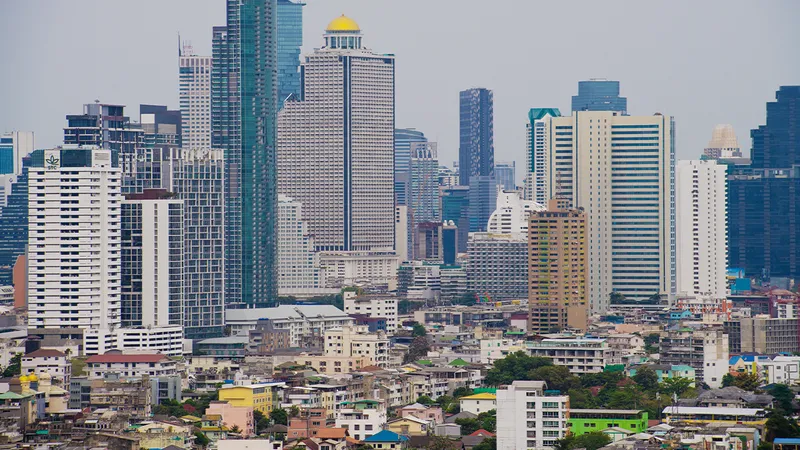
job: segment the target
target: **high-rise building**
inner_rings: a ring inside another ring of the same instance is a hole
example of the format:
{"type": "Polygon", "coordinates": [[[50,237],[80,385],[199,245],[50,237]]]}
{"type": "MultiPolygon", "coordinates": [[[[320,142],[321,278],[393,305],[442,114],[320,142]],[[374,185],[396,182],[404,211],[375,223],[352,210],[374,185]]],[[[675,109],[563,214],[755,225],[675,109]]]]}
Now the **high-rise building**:
{"type": "Polygon", "coordinates": [[[542,211],[546,209],[543,205],[530,200],[523,200],[520,196],[520,191],[509,191],[503,190],[498,193],[496,202],[497,206],[495,210],[490,217],[487,226],[487,232],[498,234],[509,234],[516,233],[524,236],[528,236],[528,221],[531,214],[536,211],[542,211]]]}
{"type": "Polygon", "coordinates": [[[751,165],[737,167],[728,178],[728,211],[729,267],[743,268],[747,276],[768,280],[775,277],[785,277],[797,279],[800,275],[800,247],[795,243],[800,235],[800,208],[795,207],[800,201],[800,175],[794,167],[800,164],[800,123],[796,111],[800,110],[800,86],[781,86],[776,95],[776,101],[767,103],[766,123],[751,131],[752,144],[751,165]]]}
{"type": "Polygon", "coordinates": [[[440,187],[441,197],[441,212],[443,221],[451,222],[455,224],[458,230],[457,252],[462,253],[467,251],[468,234],[470,227],[469,213],[470,195],[470,190],[468,186],[440,187]]]}
{"type": "Polygon", "coordinates": [[[619,81],[612,81],[597,78],[586,81],[579,81],[578,88],[578,95],[572,97],[572,111],[614,111],[623,114],[627,114],[627,98],[620,96],[620,86],[619,81]]]}
{"type": "Polygon", "coordinates": [[[411,158],[411,149],[412,143],[427,143],[427,139],[423,133],[412,128],[405,129],[396,129],[394,132],[394,181],[395,203],[398,205],[408,205],[408,199],[410,184],[411,158]]]}
{"type": "Polygon", "coordinates": [[[565,201],[552,199],[547,210],[534,212],[530,215],[528,231],[529,281],[529,333],[540,334],[568,328],[585,330],[587,325],[587,285],[588,278],[587,255],[587,216],[582,210],[563,208],[565,201]]]}
{"type": "Polygon", "coordinates": [[[413,142],[411,146],[411,153],[408,195],[409,193],[408,203],[411,213],[412,222],[414,229],[422,222],[435,222],[440,220],[439,188],[438,179],[438,163],[436,143],[422,142],[413,142]]]}
{"type": "Polygon", "coordinates": [[[438,174],[438,178],[440,187],[450,187],[459,185],[459,176],[457,171],[442,165],[443,166],[439,166],[438,174]]]}
{"type": "Polygon", "coordinates": [[[277,0],[277,45],[278,109],[282,108],[284,102],[290,95],[302,99],[301,85],[300,60],[303,32],[303,7],[305,3],[288,0],[277,0]]]}
{"type": "Polygon", "coordinates": [[[107,329],[120,326],[121,316],[120,286],[121,276],[120,231],[121,171],[112,164],[112,151],[94,146],[83,147],[66,145],[65,147],[45,150],[41,164],[29,170],[29,189],[36,195],[30,195],[28,202],[29,213],[28,270],[29,289],[28,306],[30,328],[51,328],[74,327],[88,329],[107,329]]]}
{"type": "Polygon", "coordinates": [[[181,116],[181,129],[183,146],[189,149],[206,149],[211,148],[211,85],[212,57],[195,55],[190,45],[184,45],[179,53],[179,100],[181,116]]]}
{"type": "Polygon", "coordinates": [[[675,218],[676,226],[676,293],[695,296],[708,296],[718,299],[724,299],[727,295],[726,271],[727,267],[727,190],[726,173],[727,167],[712,160],[689,160],[677,162],[675,170],[676,208],[675,218]]]}
{"type": "Polygon", "coordinates": [[[497,427],[497,450],[536,449],[554,448],[558,440],[566,436],[569,431],[568,425],[569,413],[569,395],[559,395],[547,390],[547,384],[543,381],[527,381],[515,380],[512,384],[497,390],[496,399],[497,427]]]}
{"type": "Polygon", "coordinates": [[[29,131],[14,131],[0,134],[0,175],[9,174],[15,174],[17,175],[22,173],[22,159],[31,153],[34,149],[34,133],[29,131]]]}
{"type": "Polygon", "coordinates": [[[414,260],[420,261],[443,262],[443,244],[442,240],[443,236],[443,223],[439,222],[423,222],[418,224],[415,230],[414,243],[414,260]]]}
{"type": "Polygon", "coordinates": [[[395,251],[400,261],[406,261],[410,260],[411,238],[409,227],[409,219],[408,206],[404,205],[395,205],[395,251]]]}
{"type": "Polygon", "coordinates": [[[469,206],[468,210],[469,220],[469,232],[481,232],[486,231],[487,224],[492,214],[496,210],[496,205],[498,190],[494,176],[472,176],[470,179],[469,192],[469,206]]]}
{"type": "Polygon", "coordinates": [[[314,237],[308,233],[308,227],[302,216],[302,204],[280,194],[278,200],[278,259],[279,285],[278,289],[280,295],[302,295],[313,294],[324,286],[323,273],[320,266],[319,255],[315,252],[314,237]]]}
{"type": "Polygon", "coordinates": [[[183,325],[184,289],[184,219],[183,202],[163,189],[152,189],[139,194],[129,194],[121,203],[121,270],[121,321],[123,327],[159,327],[167,325],[183,325]]]}
{"type": "Polygon", "coordinates": [[[64,129],[64,144],[71,145],[96,146],[103,149],[111,150],[112,163],[119,166],[125,176],[131,173],[136,150],[141,144],[143,131],[138,125],[131,122],[129,117],[124,115],[124,105],[104,104],[97,102],[83,105],[83,114],[66,116],[68,124],[64,129]]]}
{"type": "Polygon", "coordinates": [[[142,129],[142,147],[152,147],[156,145],[166,145],[180,147],[182,139],[182,118],[181,111],[175,110],[168,110],[167,106],[161,105],[146,105],[142,104],[140,107],[140,125],[142,129]]]}
{"type": "Polygon", "coordinates": [[[164,189],[174,194],[176,199],[183,201],[184,219],[184,279],[183,330],[186,339],[198,339],[221,336],[224,332],[225,288],[224,227],[224,205],[225,201],[224,180],[224,161],[222,151],[203,149],[184,149],[157,147],[143,150],[137,163],[135,184],[127,188],[126,192],[142,192],[146,189],[164,189]]]}
{"type": "Polygon", "coordinates": [[[325,45],[307,56],[303,66],[303,101],[286,102],[278,117],[278,186],[280,193],[302,203],[309,230],[315,237],[317,249],[325,251],[391,251],[394,247],[394,197],[393,193],[394,139],[394,59],[392,55],[375,53],[363,47],[360,27],[352,19],[342,16],[331,21],[324,34],[325,45]]]}
{"type": "Polygon", "coordinates": [[[245,307],[268,305],[277,299],[277,260],[276,227],[277,213],[276,136],[277,88],[276,0],[227,0],[227,27],[214,27],[212,38],[212,69],[211,94],[212,148],[224,150],[226,167],[225,212],[226,302],[230,305],[245,307]]]}
{"type": "Polygon", "coordinates": [[[528,246],[527,237],[516,234],[496,234],[478,232],[470,233],[467,247],[468,259],[466,267],[468,290],[493,299],[528,299],[528,259],[527,250],[528,246]]]}
{"type": "MultiPolygon", "coordinates": [[[[545,132],[548,118],[562,116],[558,108],[531,108],[528,114],[528,122],[526,126],[526,174],[524,199],[533,200],[542,205],[546,204],[550,199],[547,192],[547,187],[549,183],[549,152],[551,136],[545,132]]],[[[556,140],[568,141],[572,139],[566,135],[555,134],[556,140]]]]}
{"type": "Polygon", "coordinates": [[[716,125],[712,133],[712,139],[704,150],[704,155],[708,158],[712,159],[729,158],[741,158],[742,154],[735,132],[732,126],[728,124],[716,125]]]}
{"type": "Polygon", "coordinates": [[[483,88],[474,88],[460,92],[460,132],[459,155],[459,170],[460,184],[464,186],[471,186],[470,181],[471,177],[476,176],[486,177],[494,175],[493,109],[493,91],[483,88]]]}
{"type": "Polygon", "coordinates": [[[495,173],[498,189],[512,190],[516,190],[515,175],[516,168],[514,160],[509,162],[497,162],[495,165],[495,173]]]}
{"type": "MultiPolygon", "coordinates": [[[[0,286],[8,286],[14,284],[13,269],[18,257],[25,254],[28,241],[28,197],[29,167],[33,164],[34,155],[38,155],[38,160],[43,160],[43,151],[38,151],[24,157],[22,172],[11,185],[5,204],[0,210],[0,236],[4,237],[0,241],[0,286]]],[[[20,290],[21,286],[16,288],[20,290]]]]}
{"type": "Polygon", "coordinates": [[[570,206],[583,208],[588,217],[589,299],[592,313],[607,310],[612,293],[637,301],[655,301],[657,296],[675,292],[674,148],[673,121],[671,117],[658,114],[651,116],[627,116],[611,111],[579,111],[570,117],[552,117],[545,121],[545,133],[558,137],[549,146],[550,176],[546,191],[548,198],[558,197],[569,200],[570,206]]]}

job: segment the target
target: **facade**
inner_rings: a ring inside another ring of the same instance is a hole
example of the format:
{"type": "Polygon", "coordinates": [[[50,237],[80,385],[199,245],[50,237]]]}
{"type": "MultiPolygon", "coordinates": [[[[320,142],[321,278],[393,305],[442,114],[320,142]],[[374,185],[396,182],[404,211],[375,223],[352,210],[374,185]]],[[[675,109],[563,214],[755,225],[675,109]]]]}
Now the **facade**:
{"type": "Polygon", "coordinates": [[[483,232],[487,230],[487,224],[492,214],[495,210],[498,193],[494,175],[490,176],[474,176],[470,178],[469,197],[469,206],[468,210],[469,220],[469,232],[483,232]]]}
{"type": "Polygon", "coordinates": [[[438,176],[438,166],[437,147],[436,143],[424,142],[426,143],[414,142],[410,144],[411,150],[408,193],[408,204],[413,226],[412,232],[416,230],[419,224],[425,222],[435,222],[440,220],[440,210],[438,176]]]}
{"type": "Polygon", "coordinates": [[[602,431],[609,428],[618,427],[629,431],[633,434],[642,433],[646,432],[648,425],[648,412],[640,410],[582,409],[570,409],[568,425],[572,434],[579,436],[586,433],[602,431]]]}
{"type": "Polygon", "coordinates": [[[239,429],[242,437],[246,439],[255,434],[255,421],[253,415],[254,409],[250,407],[234,406],[227,402],[217,401],[212,401],[206,411],[206,414],[215,415],[220,415],[224,424],[231,428],[235,426],[239,429]]]}
{"type": "Polygon", "coordinates": [[[460,185],[472,187],[471,178],[475,176],[494,176],[493,110],[493,91],[482,88],[474,88],[460,92],[459,99],[460,134],[459,149],[459,175],[460,185]]]}
{"type": "Polygon", "coordinates": [[[516,168],[514,160],[509,162],[496,162],[495,167],[495,173],[498,190],[516,190],[515,175],[516,168]]]}
{"type": "Polygon", "coordinates": [[[350,315],[356,315],[360,314],[375,318],[386,318],[386,332],[392,334],[397,330],[398,324],[397,297],[389,296],[368,295],[355,297],[353,292],[345,292],[344,305],[344,312],[350,315]]]}
{"type": "Polygon", "coordinates": [[[535,212],[547,209],[543,205],[530,200],[524,200],[520,195],[521,191],[508,191],[504,190],[497,193],[497,207],[490,217],[487,226],[487,232],[498,234],[518,234],[522,236],[528,236],[528,225],[529,217],[535,212]]]}
{"type": "Polygon", "coordinates": [[[538,341],[526,342],[525,347],[531,356],[548,357],[552,359],[554,364],[568,367],[571,373],[597,373],[602,372],[608,363],[610,350],[607,343],[604,339],[590,338],[546,338],[538,341]]]}
{"type": "Polygon", "coordinates": [[[166,198],[166,190],[145,190],[143,194],[130,194],[121,203],[121,248],[122,252],[121,307],[121,321],[123,327],[158,327],[164,325],[183,325],[184,289],[184,219],[183,200],[166,198]]]}
{"type": "Polygon", "coordinates": [[[800,145],[796,138],[800,130],[800,124],[795,118],[794,112],[800,107],[800,86],[783,86],[776,92],[776,101],[767,103],[767,114],[766,123],[751,131],[752,144],[751,165],[736,168],[728,177],[728,211],[729,267],[743,268],[747,277],[755,277],[767,280],[771,277],[785,277],[797,279],[800,275],[800,248],[792,243],[800,234],[798,223],[800,212],[795,206],[798,200],[797,194],[800,190],[800,176],[793,167],[800,162],[800,145]],[[777,216],[783,220],[774,221],[777,216]]]}
{"type": "Polygon", "coordinates": [[[791,354],[800,351],[800,332],[797,318],[772,318],[762,315],[758,315],[754,317],[744,317],[737,319],[740,331],[739,342],[732,345],[736,347],[740,353],[751,352],[766,354],[786,353],[791,354]]]}
{"type": "Polygon", "coordinates": [[[443,224],[439,222],[424,222],[418,224],[415,231],[413,240],[414,244],[413,251],[415,261],[443,262],[443,224]]]}
{"type": "Polygon", "coordinates": [[[290,329],[280,329],[275,327],[273,322],[268,319],[257,321],[253,329],[249,330],[248,336],[249,342],[247,348],[247,354],[268,355],[273,354],[278,350],[290,348],[292,346],[290,329]]]}
{"type": "MultiPolygon", "coordinates": [[[[5,205],[0,208],[0,234],[4,237],[0,241],[0,286],[6,286],[15,285],[15,292],[22,292],[24,287],[20,284],[26,284],[27,274],[24,279],[25,283],[14,283],[14,267],[19,257],[25,258],[26,247],[28,243],[28,199],[29,167],[33,162],[33,154],[23,158],[23,167],[22,172],[11,185],[5,201],[5,205]]],[[[38,159],[43,160],[43,151],[39,151],[34,154],[38,155],[38,159]]]]}
{"type": "Polygon", "coordinates": [[[252,307],[265,306],[276,300],[278,287],[276,230],[277,212],[276,139],[277,89],[277,22],[276,2],[271,0],[226,0],[227,23],[226,27],[215,27],[212,34],[211,112],[212,148],[224,150],[225,172],[225,303],[237,307],[252,307]]]}
{"type": "Polygon", "coordinates": [[[179,54],[179,102],[181,117],[181,127],[182,145],[189,149],[211,149],[211,85],[212,57],[195,55],[192,46],[184,44],[179,54]]]}
{"type": "Polygon", "coordinates": [[[545,125],[549,117],[560,117],[562,113],[556,108],[531,108],[528,114],[528,121],[526,125],[526,174],[524,196],[524,200],[532,200],[544,206],[550,199],[548,189],[548,185],[550,165],[550,151],[549,153],[551,134],[544,131],[550,128],[545,125]]]}
{"type": "Polygon", "coordinates": [[[395,199],[396,205],[408,205],[408,194],[410,179],[411,166],[412,144],[422,144],[423,149],[428,140],[423,133],[413,128],[394,129],[394,172],[395,180],[394,185],[395,199]]]}
{"type": "Polygon", "coordinates": [[[87,329],[108,329],[121,325],[121,309],[120,286],[121,281],[120,228],[121,176],[120,169],[112,165],[112,152],[95,147],[66,146],[62,148],[45,150],[42,164],[29,172],[29,189],[37,194],[29,196],[29,218],[28,265],[29,295],[28,308],[30,328],[54,328],[73,327],[87,329]]]}
{"type": "Polygon", "coordinates": [[[742,154],[735,132],[732,126],[728,124],[723,124],[715,126],[712,135],[712,139],[704,150],[704,156],[710,159],[717,160],[723,158],[741,158],[742,154]]]}
{"type": "Polygon", "coordinates": [[[409,249],[412,249],[411,240],[411,235],[409,227],[409,206],[399,204],[395,206],[395,253],[400,261],[406,261],[410,260],[410,254],[409,249]]]}
{"type": "Polygon", "coordinates": [[[603,312],[609,307],[611,293],[621,294],[629,301],[654,301],[658,295],[675,292],[674,147],[672,117],[657,114],[650,116],[628,116],[610,111],[581,111],[570,117],[552,117],[545,121],[545,132],[554,136],[550,143],[550,165],[547,196],[567,199],[572,207],[583,208],[588,217],[589,299],[591,312],[603,312]]]}
{"type": "Polygon", "coordinates": [[[100,355],[90,356],[86,361],[86,371],[90,379],[102,379],[108,374],[116,374],[120,377],[128,378],[163,377],[175,375],[177,362],[164,355],[160,354],[131,354],[110,353],[100,355]]]}
{"type": "Polygon", "coordinates": [[[349,325],[339,328],[331,328],[325,332],[324,356],[350,357],[363,358],[366,364],[384,367],[388,364],[388,357],[389,341],[384,332],[370,333],[366,326],[357,326],[349,325]]]}
{"type": "Polygon", "coordinates": [[[343,16],[333,20],[324,32],[325,45],[306,56],[303,66],[303,101],[285,103],[278,117],[278,148],[277,167],[279,192],[302,203],[310,231],[314,236],[318,251],[392,251],[394,247],[394,197],[393,178],[394,156],[394,56],[372,52],[362,46],[361,30],[353,20],[343,16]]]}
{"type": "Polygon", "coordinates": [[[469,257],[466,266],[468,290],[487,297],[492,300],[509,299],[522,299],[528,297],[528,262],[527,253],[528,243],[526,237],[516,234],[470,233],[467,252],[469,257]]]}
{"type": "Polygon", "coordinates": [[[279,110],[290,96],[300,99],[302,94],[301,88],[300,57],[302,43],[303,21],[303,8],[305,4],[300,1],[284,0],[277,0],[277,73],[278,93],[277,98],[279,110]]]}
{"type": "Polygon", "coordinates": [[[726,167],[713,160],[677,161],[675,173],[676,205],[676,292],[680,294],[709,296],[713,298],[725,299],[728,291],[726,274],[727,262],[727,190],[726,167]]]}
{"type": "Polygon", "coordinates": [[[142,350],[155,351],[167,356],[176,357],[183,355],[183,347],[184,329],[179,325],[163,325],[156,327],[139,326],[122,328],[106,329],[97,329],[83,330],[83,351],[85,355],[100,355],[113,350],[142,350]]]}
{"type": "Polygon", "coordinates": [[[48,374],[53,383],[63,387],[68,388],[71,375],[72,366],[68,356],[64,353],[60,351],[51,349],[39,349],[22,356],[21,363],[21,373],[26,374],[32,372],[41,378],[42,374],[48,374]]]}
{"type": "Polygon", "coordinates": [[[183,312],[185,337],[191,339],[209,338],[223,335],[224,329],[225,288],[225,260],[224,256],[225,230],[224,153],[218,150],[190,150],[162,147],[143,150],[136,164],[136,175],[124,188],[127,192],[140,193],[147,189],[163,189],[175,195],[175,199],[183,201],[184,219],[183,229],[184,235],[184,301],[183,312]]]}
{"type": "Polygon", "coordinates": [[[169,110],[167,106],[163,105],[154,105],[140,104],[140,113],[139,124],[142,130],[140,146],[151,148],[157,145],[166,145],[182,147],[182,115],[180,110],[169,110]]]}
{"type": "Polygon", "coordinates": [[[284,383],[264,383],[240,386],[232,385],[224,385],[219,391],[219,400],[224,401],[234,407],[251,408],[255,411],[259,411],[267,416],[274,408],[278,407],[280,400],[278,394],[280,390],[284,388],[284,383]]]}
{"type": "Polygon", "coordinates": [[[324,274],[320,266],[319,257],[315,250],[314,237],[309,233],[307,223],[302,218],[302,204],[286,196],[278,195],[278,290],[280,295],[306,295],[319,292],[324,284],[324,274]]]}
{"type": "Polygon", "coordinates": [[[362,400],[348,403],[336,413],[335,426],[338,428],[344,428],[348,430],[350,436],[358,440],[363,440],[379,433],[387,420],[386,410],[381,402],[373,400],[362,400]]]}
{"type": "Polygon", "coordinates": [[[572,97],[572,111],[613,111],[618,112],[624,115],[627,111],[627,98],[619,96],[620,92],[619,82],[602,79],[591,79],[587,81],[580,81],[578,87],[578,95],[572,97]]]}
{"type": "Polygon", "coordinates": [[[143,142],[141,127],[131,122],[129,117],[124,115],[124,105],[103,104],[97,102],[83,105],[83,114],[66,116],[68,124],[64,129],[64,144],[69,145],[96,146],[100,148],[110,150],[113,165],[121,167],[123,175],[132,174],[132,165],[136,154],[136,150],[143,142]]]}
{"type": "Polygon", "coordinates": [[[476,415],[487,412],[491,410],[496,410],[497,406],[497,399],[495,394],[487,393],[480,393],[459,398],[460,406],[460,410],[463,412],[469,412],[476,415]]]}
{"type": "Polygon", "coordinates": [[[8,174],[17,175],[22,174],[23,158],[29,155],[34,149],[34,133],[31,131],[14,131],[0,134],[0,176],[8,174]]]}
{"type": "Polygon", "coordinates": [[[728,373],[729,345],[727,334],[726,335],[721,327],[692,330],[687,328],[671,331],[661,339],[660,358],[661,364],[678,365],[690,365],[695,371],[696,381],[705,383],[714,389],[721,386],[723,376],[728,373]]]}
{"type": "Polygon", "coordinates": [[[232,335],[247,334],[256,327],[260,320],[268,319],[277,330],[289,330],[291,347],[320,347],[323,339],[324,332],[333,328],[340,328],[353,323],[353,319],[336,307],[329,305],[281,305],[276,307],[244,310],[233,309],[226,311],[226,323],[231,329],[232,335]]]}
{"type": "Polygon", "coordinates": [[[370,286],[394,290],[397,284],[397,271],[399,264],[399,259],[394,251],[345,251],[341,252],[331,251],[323,251],[319,253],[320,265],[325,269],[325,288],[339,288],[356,285],[363,286],[370,286]]]}
{"type": "Polygon", "coordinates": [[[442,220],[454,223],[458,230],[457,252],[462,253],[467,251],[468,233],[470,229],[469,211],[470,197],[470,188],[467,186],[440,187],[442,220]]]}
{"type": "Polygon", "coordinates": [[[547,211],[533,212],[530,216],[530,224],[528,228],[529,285],[528,294],[529,322],[528,331],[532,334],[548,333],[555,329],[561,330],[568,328],[585,330],[587,326],[587,277],[588,273],[587,260],[587,220],[585,212],[578,209],[565,209],[559,206],[559,200],[552,199],[547,211]]]}
{"type": "Polygon", "coordinates": [[[497,430],[496,437],[498,450],[533,449],[543,449],[555,447],[557,440],[565,437],[569,430],[567,423],[569,419],[569,397],[565,395],[546,395],[546,384],[542,381],[518,381],[497,390],[497,430]]]}

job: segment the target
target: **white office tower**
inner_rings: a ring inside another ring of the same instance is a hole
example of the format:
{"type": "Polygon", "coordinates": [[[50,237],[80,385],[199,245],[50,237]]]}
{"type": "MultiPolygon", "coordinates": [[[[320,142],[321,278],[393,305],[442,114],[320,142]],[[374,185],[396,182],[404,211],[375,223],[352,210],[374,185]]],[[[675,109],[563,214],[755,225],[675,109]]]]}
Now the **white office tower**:
{"type": "Polygon", "coordinates": [[[544,381],[522,381],[518,380],[507,386],[497,389],[496,396],[497,434],[497,450],[540,449],[554,448],[556,441],[564,437],[568,431],[569,401],[569,395],[550,395],[544,381]]]}
{"type": "Polygon", "coordinates": [[[714,160],[687,160],[677,162],[675,179],[676,199],[676,292],[681,295],[712,297],[716,299],[725,299],[728,293],[726,275],[727,253],[727,197],[726,166],[718,163],[714,160]]]}
{"type": "Polygon", "coordinates": [[[581,111],[570,117],[552,117],[545,121],[545,133],[553,137],[549,143],[549,178],[545,195],[550,198],[561,196],[587,212],[589,227],[589,299],[591,313],[601,313],[608,309],[612,292],[624,295],[627,300],[645,301],[657,295],[675,293],[674,146],[672,117],[659,114],[648,116],[624,116],[612,111],[581,111]]]}
{"type": "Polygon", "coordinates": [[[278,195],[278,290],[280,295],[305,296],[318,294],[320,289],[324,286],[323,274],[319,262],[319,257],[314,248],[314,238],[309,234],[307,224],[302,218],[302,204],[286,196],[278,195]]]}
{"type": "Polygon", "coordinates": [[[179,100],[181,115],[182,144],[185,149],[211,149],[211,57],[194,55],[192,45],[184,45],[179,55],[179,100]]]}
{"type": "Polygon", "coordinates": [[[184,218],[183,201],[173,197],[164,190],[147,190],[141,194],[131,194],[121,203],[122,221],[122,297],[121,319],[123,327],[156,327],[183,324],[184,281],[184,218]]]}
{"type": "Polygon", "coordinates": [[[0,134],[0,175],[9,174],[18,175],[22,173],[22,159],[34,150],[34,133],[31,131],[13,131],[0,134]]]}
{"type": "Polygon", "coordinates": [[[528,220],[531,212],[542,211],[547,208],[543,205],[531,200],[525,200],[520,197],[520,192],[515,190],[502,190],[498,192],[497,201],[497,205],[495,210],[490,217],[487,226],[487,232],[495,234],[518,234],[523,237],[527,237],[528,231],[528,220]]]}
{"type": "Polygon", "coordinates": [[[118,167],[112,167],[111,151],[94,147],[65,146],[61,148],[44,150],[43,166],[31,168],[29,172],[28,307],[30,328],[61,328],[106,329],[119,326],[121,318],[120,284],[121,280],[120,230],[121,172],[118,167]]]}
{"type": "Polygon", "coordinates": [[[533,200],[542,205],[546,205],[550,199],[547,190],[550,171],[550,164],[549,143],[552,136],[544,131],[548,129],[547,122],[552,117],[561,117],[560,111],[555,108],[532,108],[529,112],[526,127],[526,174],[524,192],[524,199],[533,200]]]}
{"type": "Polygon", "coordinates": [[[409,230],[409,219],[408,206],[404,205],[395,205],[395,251],[400,262],[409,260],[410,235],[409,230]]]}
{"type": "Polygon", "coordinates": [[[395,218],[393,176],[394,154],[394,55],[375,53],[363,47],[361,31],[355,21],[343,16],[332,20],[324,35],[325,45],[306,56],[302,66],[303,80],[303,100],[287,101],[278,116],[277,170],[278,174],[278,192],[302,203],[304,216],[319,251],[393,251],[395,238],[394,223],[395,218]]]}

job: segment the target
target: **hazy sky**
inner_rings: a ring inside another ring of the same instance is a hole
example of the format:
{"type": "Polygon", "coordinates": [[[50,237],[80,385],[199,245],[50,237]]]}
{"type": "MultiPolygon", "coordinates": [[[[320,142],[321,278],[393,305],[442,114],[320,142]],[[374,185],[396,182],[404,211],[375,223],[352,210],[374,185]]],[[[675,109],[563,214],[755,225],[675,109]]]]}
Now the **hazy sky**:
{"type": "MultiPolygon", "coordinates": [[[[363,31],[365,45],[377,51],[397,55],[397,127],[415,127],[439,142],[440,160],[450,166],[458,151],[458,90],[481,86],[494,90],[496,160],[516,160],[519,168],[524,162],[526,112],[532,107],[557,107],[567,112],[579,80],[598,77],[619,80],[631,114],[667,113],[676,117],[678,158],[694,158],[701,153],[716,123],[732,123],[746,152],[750,147],[749,130],[765,122],[765,106],[780,85],[800,84],[800,1],[692,0],[651,1],[469,0],[308,0],[304,12],[304,52],[321,45],[321,35],[328,21],[343,13],[358,21],[363,31]]],[[[1,0],[0,9],[0,130],[34,130],[38,148],[60,144],[65,114],[80,113],[82,104],[95,100],[128,105],[128,116],[137,117],[139,103],[166,104],[177,110],[177,35],[192,42],[198,54],[210,54],[211,26],[225,24],[225,0],[48,1],[40,0],[1,0]]]]}

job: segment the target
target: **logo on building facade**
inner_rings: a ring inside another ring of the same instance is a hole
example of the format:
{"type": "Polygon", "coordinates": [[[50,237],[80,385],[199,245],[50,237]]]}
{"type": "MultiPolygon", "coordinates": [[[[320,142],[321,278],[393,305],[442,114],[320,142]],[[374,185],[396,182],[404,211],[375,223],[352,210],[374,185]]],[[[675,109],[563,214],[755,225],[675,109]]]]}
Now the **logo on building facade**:
{"type": "Polygon", "coordinates": [[[60,168],[60,159],[56,157],[56,155],[54,151],[53,153],[49,153],[49,156],[46,157],[44,163],[45,161],[45,168],[48,170],[56,170],[60,168]]]}

